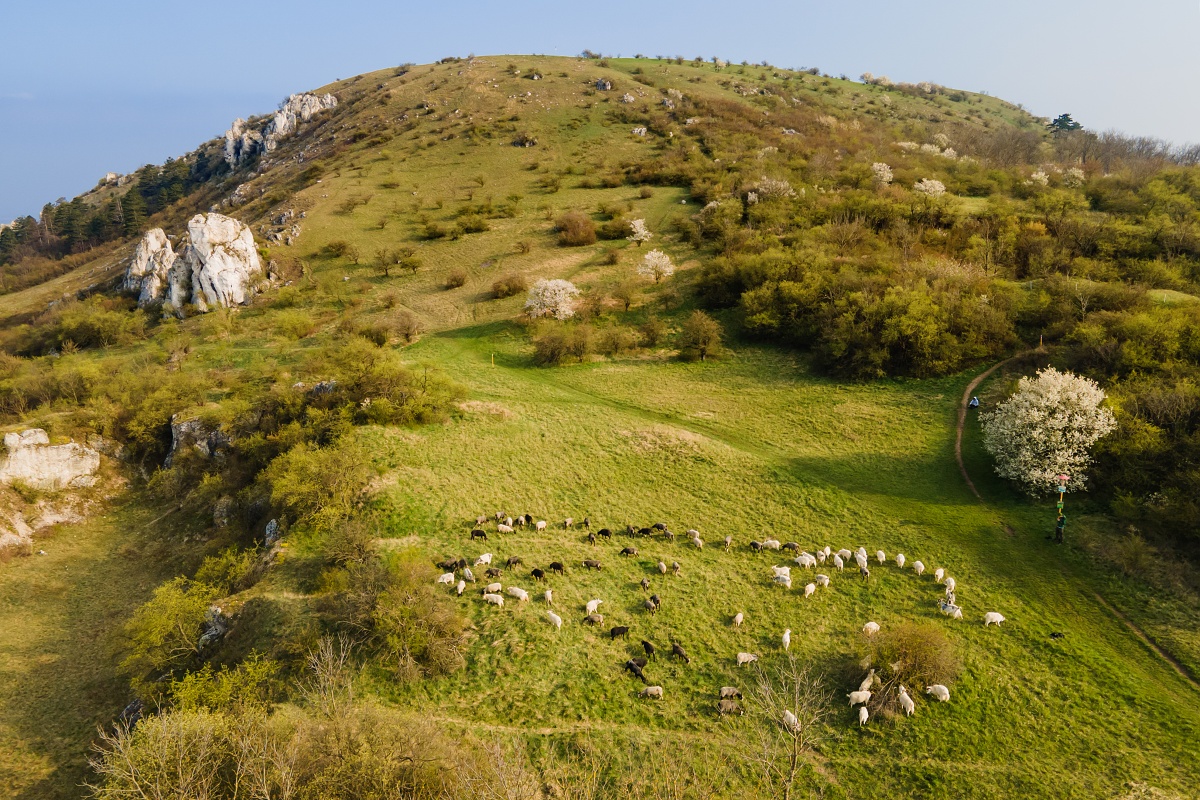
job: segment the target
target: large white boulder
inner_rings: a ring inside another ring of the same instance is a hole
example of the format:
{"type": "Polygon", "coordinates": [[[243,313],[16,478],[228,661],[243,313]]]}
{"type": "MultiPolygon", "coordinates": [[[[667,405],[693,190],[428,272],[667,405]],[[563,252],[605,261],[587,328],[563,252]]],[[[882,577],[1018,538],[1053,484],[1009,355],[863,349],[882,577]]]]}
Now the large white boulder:
{"type": "MultiPolygon", "coordinates": [[[[191,275],[190,300],[203,312],[211,305],[228,307],[245,303],[252,295],[252,283],[263,271],[252,233],[248,227],[236,220],[217,213],[195,215],[188,223],[189,243],[183,253],[182,260],[191,275]]],[[[178,273],[171,278],[172,304],[180,307],[175,297],[182,294],[182,273],[178,273]]]]}
{"type": "Polygon", "coordinates": [[[73,442],[61,445],[50,445],[46,432],[41,429],[29,429],[22,432],[5,434],[4,442],[7,452],[0,464],[0,483],[9,484],[17,480],[38,490],[57,490],[69,487],[91,486],[95,480],[94,476],[100,465],[100,457],[97,451],[73,442]]]}
{"type": "Polygon", "coordinates": [[[291,95],[274,115],[263,131],[264,147],[267,152],[275,149],[277,141],[294,133],[299,122],[308,122],[316,113],[336,107],[337,99],[332,94],[318,95],[305,93],[291,95]]]}
{"type": "Polygon", "coordinates": [[[155,228],[148,231],[139,243],[127,268],[123,285],[124,290],[139,293],[139,307],[161,302],[166,298],[168,275],[177,257],[167,236],[161,228],[155,228]]]}
{"type": "Polygon", "coordinates": [[[235,167],[244,160],[261,148],[263,141],[262,133],[256,130],[246,128],[246,120],[237,117],[225,134],[224,157],[227,163],[235,167]]]}

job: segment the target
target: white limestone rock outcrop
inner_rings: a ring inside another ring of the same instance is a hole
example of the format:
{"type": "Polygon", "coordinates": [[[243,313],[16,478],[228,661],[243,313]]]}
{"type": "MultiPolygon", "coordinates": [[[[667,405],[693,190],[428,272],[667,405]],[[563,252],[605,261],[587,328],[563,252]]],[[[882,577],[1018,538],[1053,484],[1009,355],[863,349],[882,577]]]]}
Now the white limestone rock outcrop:
{"type": "Polygon", "coordinates": [[[95,482],[95,475],[100,465],[100,454],[91,448],[73,442],[61,445],[51,445],[45,431],[41,429],[29,429],[18,433],[9,433],[4,436],[6,453],[0,464],[0,483],[9,484],[19,481],[35,489],[51,491],[72,487],[92,486],[95,482]]]}
{"type": "Polygon", "coordinates": [[[148,231],[139,243],[127,268],[124,280],[123,287],[126,291],[139,293],[138,305],[143,307],[155,303],[161,303],[166,297],[169,272],[178,258],[167,236],[161,228],[155,228],[148,231]]]}
{"type": "Polygon", "coordinates": [[[303,93],[289,96],[262,129],[247,128],[247,122],[240,118],[235,120],[225,135],[224,157],[227,163],[236,167],[256,153],[274,151],[280,140],[294,134],[300,123],[308,122],[315,114],[336,107],[337,99],[333,94],[318,95],[303,93]]]}
{"type": "MultiPolygon", "coordinates": [[[[200,311],[207,311],[210,305],[229,307],[247,302],[253,294],[253,282],[264,273],[251,230],[237,220],[217,213],[195,215],[188,223],[189,242],[183,253],[181,260],[191,272],[190,300],[200,311]]],[[[176,285],[172,282],[172,303],[179,307],[175,301],[176,285]]]]}

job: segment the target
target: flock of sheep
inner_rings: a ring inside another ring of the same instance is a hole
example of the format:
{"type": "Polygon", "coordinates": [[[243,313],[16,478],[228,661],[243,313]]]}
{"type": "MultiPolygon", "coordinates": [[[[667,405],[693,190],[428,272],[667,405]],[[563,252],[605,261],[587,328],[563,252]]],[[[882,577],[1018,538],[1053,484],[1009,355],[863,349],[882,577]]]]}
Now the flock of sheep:
{"type": "MultiPolygon", "coordinates": [[[[492,580],[479,593],[486,604],[503,607],[506,595],[520,603],[530,601],[529,591],[511,584],[506,589],[499,580],[504,570],[493,563],[494,554],[484,552],[469,565],[465,558],[440,562],[438,566],[446,571],[438,577],[438,583],[452,585],[461,597],[468,582],[477,582],[471,566],[484,567],[485,577],[492,580]]],[[[811,553],[801,549],[799,543],[770,539],[748,543],[753,552],[776,551],[794,553],[793,564],[800,569],[811,570],[827,564],[840,573],[853,562],[862,581],[870,581],[870,563],[866,548],[833,550],[828,545],[811,553]]],[[[641,640],[646,656],[628,659],[623,668],[646,685],[638,697],[663,699],[664,687],[650,684],[644,673],[649,659],[655,659],[657,649],[651,641],[641,640]]],[[[935,582],[944,586],[944,596],[937,601],[941,612],[954,619],[963,619],[962,607],[956,601],[956,580],[939,567],[931,573],[935,582]]],[[[859,725],[865,725],[870,715],[867,708],[879,679],[872,668],[856,690],[848,694],[851,709],[857,707],[859,725]]],[[[513,518],[499,511],[494,517],[497,533],[511,533],[526,526],[538,532],[546,530],[549,524],[527,514],[513,518]]],[[[658,537],[672,542],[676,537],[664,522],[641,528],[628,524],[623,532],[632,537],[658,537]]],[[[722,716],[742,713],[737,701],[742,695],[734,686],[720,688],[717,711],[722,716]]],[[[792,565],[770,566],[770,583],[792,590],[792,565]]],[[[598,598],[587,601],[582,624],[603,626],[605,617],[598,610],[604,601],[598,598]]],[[[558,630],[565,620],[554,610],[553,589],[544,589],[543,598],[547,608],[545,618],[558,630]]],[[[817,572],[802,588],[804,598],[812,597],[819,587],[830,587],[831,576],[817,572]]],[[[610,540],[614,532],[606,527],[592,533],[590,520],[586,517],[579,523],[593,546],[600,539],[610,540]]],[[[553,561],[545,569],[535,568],[528,574],[533,581],[544,581],[548,573],[565,574],[565,564],[553,561]]],[[[903,712],[911,717],[916,707],[905,686],[899,686],[896,698],[903,712]]],[[[949,689],[940,683],[927,686],[925,692],[940,702],[949,701],[949,689]]],[[[487,540],[488,516],[479,516],[469,538],[487,540]]],[[[655,615],[663,601],[654,593],[642,602],[647,613],[655,615]]],[[[670,567],[662,560],[657,562],[658,573],[680,575],[681,565],[675,560],[670,567]]],[[[1006,618],[998,612],[987,612],[982,619],[984,627],[1002,624],[1006,618]]],[[[756,653],[738,652],[734,660],[738,667],[760,660],[756,653]]],[[[689,664],[691,660],[678,642],[671,641],[671,655],[689,664]]],[[[689,529],[685,533],[695,549],[705,547],[698,530],[689,529]]],[[[628,638],[629,626],[613,626],[609,631],[610,639],[628,638]]],[[[782,721],[785,728],[794,729],[798,723],[794,714],[785,710],[782,721]]],[[[871,637],[880,631],[879,623],[867,621],[861,631],[871,637]]],[[[600,560],[587,559],[580,563],[585,569],[603,570],[600,560]]],[[[784,629],[781,638],[782,650],[788,651],[791,641],[791,629],[784,629]]],[[[918,559],[910,564],[917,577],[925,574],[926,566],[918,559]]],[[[741,627],[746,617],[741,610],[731,617],[732,626],[741,627]]],[[[503,563],[508,568],[523,566],[522,559],[513,555],[503,563]]],[[[627,546],[618,551],[620,556],[638,556],[637,547],[627,546]]],[[[907,558],[902,552],[893,558],[898,569],[905,569],[907,558]]],[[[874,555],[879,567],[887,562],[885,551],[877,550],[874,555]]],[[[575,527],[575,520],[569,517],[560,524],[565,530],[575,527]]],[[[722,543],[726,552],[733,546],[732,536],[725,536],[722,543]]],[[[650,581],[642,577],[640,584],[644,592],[649,591],[650,581]]]]}

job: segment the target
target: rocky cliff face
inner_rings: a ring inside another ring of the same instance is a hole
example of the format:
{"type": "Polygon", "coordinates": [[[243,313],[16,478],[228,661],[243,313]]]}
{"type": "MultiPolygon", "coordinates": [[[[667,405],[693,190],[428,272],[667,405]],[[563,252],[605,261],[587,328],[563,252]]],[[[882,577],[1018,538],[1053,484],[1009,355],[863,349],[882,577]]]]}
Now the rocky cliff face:
{"type": "Polygon", "coordinates": [[[126,271],[124,286],[126,290],[139,292],[139,306],[143,306],[169,301],[176,310],[191,302],[204,312],[212,305],[228,307],[246,302],[252,294],[254,282],[263,271],[251,230],[239,221],[217,213],[197,214],[188,223],[188,241],[177,256],[162,229],[150,230],[138,245],[126,271]]]}
{"type": "Polygon", "coordinates": [[[307,122],[317,113],[336,107],[337,99],[332,94],[318,95],[305,93],[291,95],[261,130],[248,129],[245,119],[236,119],[225,135],[224,157],[227,163],[236,167],[257,152],[270,152],[277,148],[278,141],[293,134],[300,123],[307,122]]]}
{"type": "Polygon", "coordinates": [[[46,432],[41,429],[30,429],[19,433],[9,433],[3,438],[7,453],[0,463],[0,483],[8,484],[19,481],[36,489],[51,491],[72,487],[91,486],[95,481],[95,474],[100,464],[99,452],[74,442],[62,445],[50,445],[46,432]]]}

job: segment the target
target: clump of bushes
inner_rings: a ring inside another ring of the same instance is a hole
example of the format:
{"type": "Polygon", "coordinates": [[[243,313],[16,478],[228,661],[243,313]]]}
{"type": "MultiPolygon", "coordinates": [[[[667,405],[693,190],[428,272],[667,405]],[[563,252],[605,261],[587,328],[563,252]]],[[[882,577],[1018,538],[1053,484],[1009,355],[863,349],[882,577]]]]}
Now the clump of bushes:
{"type": "Polygon", "coordinates": [[[492,291],[494,296],[498,299],[510,297],[527,291],[529,287],[527,278],[523,275],[518,273],[511,273],[497,279],[492,285],[492,291]]]}
{"type": "Polygon", "coordinates": [[[447,275],[444,282],[444,287],[448,290],[464,286],[467,281],[468,277],[466,270],[462,268],[453,268],[447,275]]]}
{"type": "Polygon", "coordinates": [[[556,229],[559,234],[559,243],[564,246],[583,246],[593,244],[597,240],[596,226],[588,216],[579,211],[571,211],[560,216],[556,221],[556,229]]]}

